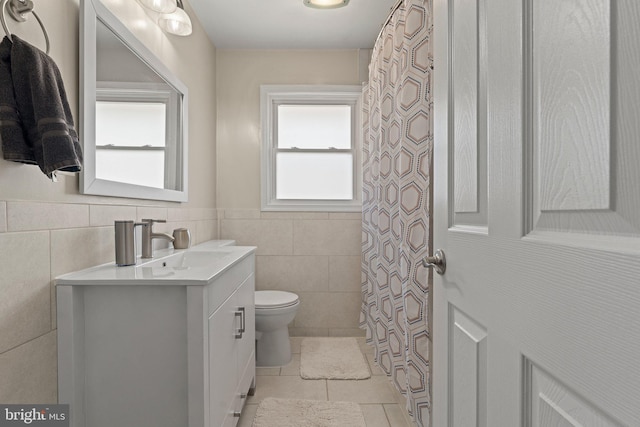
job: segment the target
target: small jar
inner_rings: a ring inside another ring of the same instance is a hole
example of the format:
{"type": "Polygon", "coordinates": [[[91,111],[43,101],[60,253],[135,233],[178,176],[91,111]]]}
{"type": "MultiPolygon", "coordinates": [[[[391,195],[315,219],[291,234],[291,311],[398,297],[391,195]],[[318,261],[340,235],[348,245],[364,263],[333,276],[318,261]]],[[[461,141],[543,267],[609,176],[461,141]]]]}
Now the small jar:
{"type": "Polygon", "coordinates": [[[190,247],[190,231],[186,228],[178,228],[173,231],[174,242],[173,243],[175,249],[186,249],[190,247]]]}

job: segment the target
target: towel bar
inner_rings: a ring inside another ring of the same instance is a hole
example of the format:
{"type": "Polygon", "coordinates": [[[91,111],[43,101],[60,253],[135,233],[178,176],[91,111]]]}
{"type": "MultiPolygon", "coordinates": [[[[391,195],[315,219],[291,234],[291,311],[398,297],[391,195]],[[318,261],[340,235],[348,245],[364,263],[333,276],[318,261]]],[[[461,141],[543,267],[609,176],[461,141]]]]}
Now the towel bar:
{"type": "Polygon", "coordinates": [[[11,34],[6,23],[5,10],[8,10],[10,16],[17,22],[25,22],[26,18],[24,14],[31,12],[38,22],[44,34],[46,45],[46,53],[49,54],[50,50],[50,44],[48,35],[43,23],[33,9],[34,7],[32,0],[2,0],[0,7],[0,21],[7,37],[12,41],[11,34]]]}

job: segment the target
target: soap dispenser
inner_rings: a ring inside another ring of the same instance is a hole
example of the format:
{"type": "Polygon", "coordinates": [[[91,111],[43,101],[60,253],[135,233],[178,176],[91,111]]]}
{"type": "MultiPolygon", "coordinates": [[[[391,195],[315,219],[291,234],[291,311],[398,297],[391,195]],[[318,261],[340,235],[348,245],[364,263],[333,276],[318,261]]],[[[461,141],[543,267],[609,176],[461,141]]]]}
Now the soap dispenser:
{"type": "Polygon", "coordinates": [[[115,262],[117,266],[128,266],[136,264],[135,241],[135,225],[145,226],[145,224],[140,223],[136,223],[132,220],[117,220],[115,223],[115,262]]]}

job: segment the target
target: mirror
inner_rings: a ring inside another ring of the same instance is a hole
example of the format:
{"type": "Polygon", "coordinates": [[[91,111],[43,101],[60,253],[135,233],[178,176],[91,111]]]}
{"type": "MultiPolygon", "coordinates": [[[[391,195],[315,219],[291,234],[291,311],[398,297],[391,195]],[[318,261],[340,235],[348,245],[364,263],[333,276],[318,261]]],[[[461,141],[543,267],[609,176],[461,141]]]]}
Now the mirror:
{"type": "Polygon", "coordinates": [[[188,99],[186,86],[98,0],[82,0],[82,35],[80,48],[82,57],[80,137],[84,145],[84,165],[80,181],[81,192],[85,194],[173,201],[187,201],[187,127],[186,123],[188,99]]]}

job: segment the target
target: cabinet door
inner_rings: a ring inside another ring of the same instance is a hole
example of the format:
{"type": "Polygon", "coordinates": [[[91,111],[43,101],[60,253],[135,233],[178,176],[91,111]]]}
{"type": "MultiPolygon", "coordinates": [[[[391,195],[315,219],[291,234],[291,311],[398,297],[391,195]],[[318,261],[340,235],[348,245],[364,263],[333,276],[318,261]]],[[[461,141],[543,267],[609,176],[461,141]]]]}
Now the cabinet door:
{"type": "Polygon", "coordinates": [[[209,410],[209,425],[213,427],[232,425],[233,419],[231,412],[234,402],[234,394],[237,387],[237,375],[236,340],[235,336],[240,323],[239,319],[236,315],[237,309],[237,302],[234,294],[209,317],[208,325],[209,343],[209,389],[210,393],[209,410]]]}
{"type": "MultiPolygon", "coordinates": [[[[244,310],[244,332],[242,338],[237,342],[238,352],[238,380],[242,381],[248,369],[253,371],[250,376],[252,380],[255,369],[255,362],[252,364],[249,362],[254,361],[255,345],[255,281],[254,276],[252,273],[236,292],[237,296],[238,306],[244,310]]],[[[248,385],[241,383],[240,393],[247,393],[248,385]]]]}

